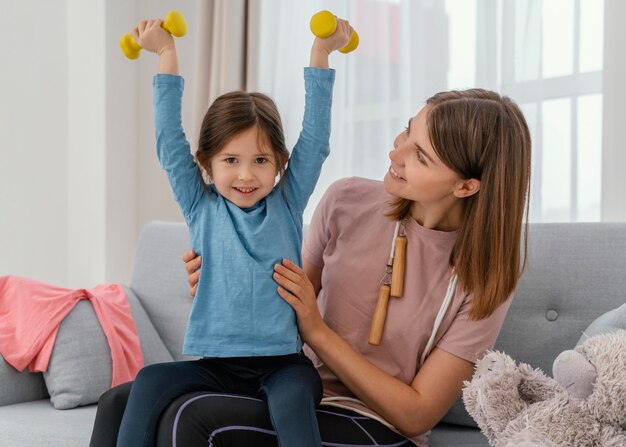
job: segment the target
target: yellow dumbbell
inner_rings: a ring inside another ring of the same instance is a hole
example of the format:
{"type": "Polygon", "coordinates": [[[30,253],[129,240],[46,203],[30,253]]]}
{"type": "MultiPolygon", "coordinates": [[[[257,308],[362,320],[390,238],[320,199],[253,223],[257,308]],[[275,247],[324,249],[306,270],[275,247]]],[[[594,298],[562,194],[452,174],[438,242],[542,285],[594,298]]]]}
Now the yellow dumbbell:
{"type": "MultiPolygon", "coordinates": [[[[334,14],[327,10],[323,10],[313,15],[310,21],[310,28],[314,35],[321,38],[325,38],[331,35],[335,32],[337,25],[337,20],[334,14]]],[[[354,30],[347,45],[338,50],[343,53],[347,53],[356,49],[359,43],[359,38],[357,32],[354,30]]]]}
{"type": "MultiPolygon", "coordinates": [[[[187,31],[187,25],[184,16],[178,11],[173,10],[168,12],[164,21],[162,22],[161,27],[174,36],[181,37],[185,35],[187,31]]],[[[130,59],[137,59],[140,54],[141,48],[129,33],[120,37],[120,47],[125,56],[130,59]]]]}

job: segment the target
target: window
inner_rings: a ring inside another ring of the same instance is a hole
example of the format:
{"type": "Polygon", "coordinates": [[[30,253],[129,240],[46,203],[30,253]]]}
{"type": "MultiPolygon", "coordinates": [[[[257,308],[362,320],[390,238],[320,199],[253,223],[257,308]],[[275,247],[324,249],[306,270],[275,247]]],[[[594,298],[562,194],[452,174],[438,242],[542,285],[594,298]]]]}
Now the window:
{"type": "Polygon", "coordinates": [[[498,1],[496,5],[500,22],[501,61],[496,77],[500,91],[513,97],[522,107],[533,133],[533,175],[530,218],[534,221],[600,221],[601,188],[602,106],[603,2],[592,0],[511,1],[498,1]]]}

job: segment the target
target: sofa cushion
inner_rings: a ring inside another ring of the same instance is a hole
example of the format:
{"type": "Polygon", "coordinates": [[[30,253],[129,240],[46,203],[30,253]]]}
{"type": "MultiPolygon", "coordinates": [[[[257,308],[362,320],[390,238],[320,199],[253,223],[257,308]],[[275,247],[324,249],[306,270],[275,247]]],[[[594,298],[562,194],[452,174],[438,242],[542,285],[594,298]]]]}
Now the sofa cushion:
{"type": "Polygon", "coordinates": [[[96,405],[77,408],[65,411],[57,411],[51,405],[49,400],[45,399],[0,407],[0,446],[5,447],[45,446],[64,447],[88,447],[96,412],[96,405]]]}
{"type": "Polygon", "coordinates": [[[622,329],[626,329],[626,298],[624,298],[625,304],[604,314],[595,319],[584,331],[577,344],[577,346],[583,343],[587,339],[593,336],[622,329]]]}
{"type": "Polygon", "coordinates": [[[48,396],[45,384],[41,373],[29,373],[28,369],[22,372],[17,371],[14,367],[7,363],[0,354],[0,407],[6,405],[34,400],[43,399],[48,396]]]}
{"type": "MultiPolygon", "coordinates": [[[[58,409],[68,409],[97,402],[100,395],[111,387],[112,365],[110,351],[105,335],[99,323],[92,305],[88,300],[79,301],[63,322],[58,331],[48,370],[43,374],[53,406],[58,409]]],[[[129,289],[124,288],[139,335],[145,365],[159,362],[172,361],[171,357],[136,297],[129,289]]]]}
{"type": "Polygon", "coordinates": [[[136,294],[173,357],[177,360],[181,360],[190,358],[182,355],[182,347],[189,314],[193,300],[189,293],[185,268],[182,258],[183,252],[191,248],[187,226],[181,223],[163,222],[155,221],[147,224],[139,235],[136,251],[131,287],[136,294]]]}
{"type": "Polygon", "coordinates": [[[131,308],[131,312],[140,338],[141,348],[144,359],[144,365],[149,365],[155,363],[173,361],[173,358],[156,329],[152,323],[144,308],[137,297],[129,287],[123,286],[125,292],[131,308]]]}
{"type": "Polygon", "coordinates": [[[429,437],[429,447],[489,447],[488,439],[483,435],[479,429],[475,428],[471,428],[443,423],[439,423],[432,431],[429,437]]]}

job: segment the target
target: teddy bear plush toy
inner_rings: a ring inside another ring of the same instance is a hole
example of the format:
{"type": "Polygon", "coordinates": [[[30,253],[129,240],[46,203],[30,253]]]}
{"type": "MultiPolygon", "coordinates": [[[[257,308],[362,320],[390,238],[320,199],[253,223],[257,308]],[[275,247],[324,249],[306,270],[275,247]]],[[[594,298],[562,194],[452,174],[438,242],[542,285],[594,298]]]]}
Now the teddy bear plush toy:
{"type": "Polygon", "coordinates": [[[464,383],[463,400],[467,410],[494,447],[601,447],[626,447],[626,330],[618,329],[611,332],[591,336],[572,350],[563,351],[555,360],[553,366],[553,378],[547,376],[540,370],[523,363],[517,365],[512,358],[501,352],[491,351],[478,362],[472,380],[464,383]]]}

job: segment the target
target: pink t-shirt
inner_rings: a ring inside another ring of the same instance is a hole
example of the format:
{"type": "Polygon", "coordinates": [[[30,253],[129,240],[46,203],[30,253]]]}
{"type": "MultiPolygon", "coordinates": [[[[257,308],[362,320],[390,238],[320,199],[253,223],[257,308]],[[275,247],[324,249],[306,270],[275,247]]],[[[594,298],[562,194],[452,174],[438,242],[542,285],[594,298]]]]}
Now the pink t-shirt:
{"type": "MultiPolygon", "coordinates": [[[[396,222],[385,216],[390,209],[388,202],[392,197],[385,192],[382,182],[358,178],[348,178],[336,182],[329,187],[313,216],[303,247],[303,255],[309,262],[323,268],[318,304],[326,323],[353,348],[382,370],[410,385],[418,372],[420,358],[431,334],[435,319],[446,294],[452,271],[448,263],[458,232],[445,232],[424,228],[411,218],[406,225],[407,250],[404,297],[390,299],[385,327],[380,345],[374,346],[368,344],[370,326],[378,298],[379,282],[385,273],[396,222]]],[[[487,349],[492,349],[511,301],[511,297],[489,317],[478,321],[469,320],[472,297],[457,286],[450,304],[436,335],[434,346],[474,363],[487,349]]],[[[312,359],[323,380],[325,397],[343,396],[351,398],[355,397],[306,345],[306,354],[312,359]]],[[[347,400],[339,404],[379,417],[373,411],[353,401],[347,400]]],[[[417,445],[428,445],[424,436],[413,439],[417,445]]]]}

